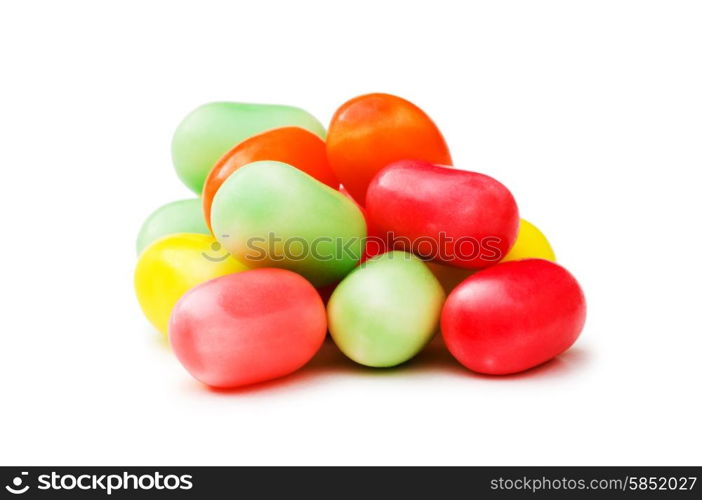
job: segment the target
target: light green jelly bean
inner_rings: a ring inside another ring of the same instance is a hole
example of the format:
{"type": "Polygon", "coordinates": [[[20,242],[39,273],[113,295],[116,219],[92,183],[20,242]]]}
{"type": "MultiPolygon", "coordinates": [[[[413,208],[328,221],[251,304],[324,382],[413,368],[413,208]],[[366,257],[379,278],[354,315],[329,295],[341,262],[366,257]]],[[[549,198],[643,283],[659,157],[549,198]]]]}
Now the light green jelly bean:
{"type": "Polygon", "coordinates": [[[442,286],[424,262],[414,255],[399,251],[392,251],[378,256],[365,262],[350,274],[337,286],[328,303],[328,314],[329,330],[335,343],[345,355],[360,364],[373,367],[391,367],[407,361],[418,354],[438,329],[441,310],[445,297],[442,286]]]}
{"type": "Polygon", "coordinates": [[[153,212],[143,223],[137,237],[137,254],[141,253],[148,245],[164,236],[180,233],[193,233],[210,234],[204,219],[201,199],[187,199],[172,202],[162,206],[153,212]]]}
{"type": "Polygon", "coordinates": [[[172,142],[172,158],[178,177],[194,192],[201,194],[206,177],[217,161],[228,151],[238,143],[251,136],[273,128],[288,126],[302,127],[325,139],[325,129],[315,117],[300,108],[290,106],[228,102],[215,102],[200,106],[184,118],[175,131],[172,142]]]}
{"type": "Polygon", "coordinates": [[[366,233],[366,225],[363,215],[355,203],[338,191],[327,186],[301,171],[285,163],[272,161],[261,161],[248,164],[238,169],[224,182],[215,195],[212,203],[211,220],[213,232],[218,241],[236,258],[250,267],[279,267],[299,273],[316,286],[322,286],[339,280],[351,271],[360,258],[366,233]]]}

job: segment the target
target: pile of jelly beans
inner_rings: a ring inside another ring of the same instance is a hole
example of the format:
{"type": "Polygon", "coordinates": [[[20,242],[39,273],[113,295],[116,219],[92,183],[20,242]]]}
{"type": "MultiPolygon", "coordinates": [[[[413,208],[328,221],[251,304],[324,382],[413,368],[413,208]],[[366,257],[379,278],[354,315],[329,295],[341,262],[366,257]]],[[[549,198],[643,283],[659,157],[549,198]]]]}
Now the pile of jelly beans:
{"type": "Polygon", "coordinates": [[[210,386],[226,388],[266,381],[299,370],[318,352],[329,332],[333,342],[347,357],[360,364],[377,368],[397,366],[416,356],[439,331],[449,352],[470,371],[495,375],[516,373],[540,365],[568,349],[579,336],[586,318],[583,292],[571,274],[557,263],[549,242],[537,227],[521,218],[514,197],[502,183],[487,175],[452,167],[452,159],[442,133],[424,111],[405,99],[380,93],[359,96],[343,104],[333,115],[328,131],[308,112],[292,106],[215,102],[196,108],[177,126],[172,143],[172,157],[178,177],[199,197],[165,204],[146,219],[138,235],[135,289],[146,318],[167,337],[180,363],[198,380],[210,386]]]}

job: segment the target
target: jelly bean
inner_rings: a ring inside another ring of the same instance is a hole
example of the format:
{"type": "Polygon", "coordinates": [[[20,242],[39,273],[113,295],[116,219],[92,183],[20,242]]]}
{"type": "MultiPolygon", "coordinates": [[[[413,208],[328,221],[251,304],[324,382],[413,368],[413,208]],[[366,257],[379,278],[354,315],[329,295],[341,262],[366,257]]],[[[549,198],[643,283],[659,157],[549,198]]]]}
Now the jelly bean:
{"type": "Polygon", "coordinates": [[[304,129],[297,127],[283,127],[264,132],[251,137],[238,144],[222,157],[210,172],[205,182],[203,193],[203,209],[207,224],[211,225],[210,216],[212,200],[216,192],[224,181],[237,169],[246,164],[262,160],[272,160],[287,163],[305,172],[321,182],[333,188],[338,188],[339,184],[327,161],[325,142],[314,134],[304,129]]]}
{"type": "Polygon", "coordinates": [[[330,298],[328,305],[329,330],[334,341],[344,354],[358,363],[374,367],[388,367],[397,365],[410,359],[418,353],[436,332],[445,295],[439,282],[420,259],[409,253],[393,251],[375,257],[363,263],[340,283],[330,298]]]}
{"type": "Polygon", "coordinates": [[[201,284],[184,295],[174,308],[169,327],[169,338],[177,358],[192,376],[207,385],[220,388],[230,388],[261,382],[290,374],[306,364],[319,349],[326,335],[326,323],[325,308],[316,290],[300,276],[290,271],[269,268],[245,271],[215,279],[201,284]]]}
{"type": "Polygon", "coordinates": [[[405,159],[416,159],[438,164],[451,165],[452,161],[445,141],[439,130],[426,113],[407,100],[388,94],[373,93],[357,97],[345,103],[337,110],[330,123],[327,141],[329,161],[339,180],[360,204],[365,204],[366,189],[373,176],[382,168],[392,162],[405,159]]]}
{"type": "Polygon", "coordinates": [[[388,240],[394,242],[394,247],[415,252],[423,256],[453,265],[470,269],[482,268],[497,263],[508,251],[516,240],[519,223],[518,209],[512,194],[501,183],[486,175],[414,161],[399,161],[387,166],[378,173],[368,187],[366,209],[371,225],[385,235],[392,233],[392,237],[386,236],[388,240]]]}
{"type": "Polygon", "coordinates": [[[172,202],[162,206],[151,214],[142,225],[137,238],[137,253],[140,254],[149,244],[164,236],[179,233],[191,233],[210,234],[203,217],[202,202],[198,199],[188,199],[172,202]]]}
{"type": "Polygon", "coordinates": [[[245,266],[230,256],[211,235],[183,233],[164,237],[149,245],[140,255],[135,271],[134,280],[137,297],[145,316],[158,330],[166,335],[169,317],[174,306],[180,297],[191,288],[205,281],[227,274],[245,270],[245,266]]]}
{"type": "Polygon", "coordinates": [[[185,185],[198,194],[201,193],[205,179],[216,162],[236,144],[253,135],[274,128],[288,126],[302,127],[324,138],[325,134],[324,128],[319,121],[307,112],[299,108],[289,106],[230,102],[215,102],[200,106],[183,119],[175,131],[172,143],[172,156],[176,172],[185,185]]]}
{"type": "Polygon", "coordinates": [[[272,161],[259,161],[241,167],[225,180],[213,198],[211,220],[214,234],[225,248],[235,257],[251,267],[279,267],[298,272],[317,286],[323,286],[338,280],[345,276],[359,260],[366,231],[364,218],[357,206],[347,197],[288,164],[272,161]]]}
{"type": "Polygon", "coordinates": [[[499,375],[519,372],[546,362],[569,348],[579,336],[584,324],[586,309],[583,292],[577,282],[569,272],[557,264],[541,259],[527,259],[521,261],[501,263],[476,273],[467,279],[450,294],[442,312],[441,327],[446,345],[455,358],[466,367],[476,372],[499,375]]]}
{"type": "Polygon", "coordinates": [[[502,262],[512,261],[530,258],[539,258],[551,261],[557,260],[550,244],[544,235],[536,226],[521,218],[517,239],[514,245],[502,260],[502,262]]]}
{"type": "Polygon", "coordinates": [[[359,204],[351,195],[345,187],[341,185],[338,190],[345,196],[352,200],[359,209],[363,216],[366,224],[367,232],[367,236],[360,262],[364,262],[369,259],[377,255],[387,252],[389,250],[387,243],[380,233],[373,228],[369,221],[364,207],[359,204]]]}

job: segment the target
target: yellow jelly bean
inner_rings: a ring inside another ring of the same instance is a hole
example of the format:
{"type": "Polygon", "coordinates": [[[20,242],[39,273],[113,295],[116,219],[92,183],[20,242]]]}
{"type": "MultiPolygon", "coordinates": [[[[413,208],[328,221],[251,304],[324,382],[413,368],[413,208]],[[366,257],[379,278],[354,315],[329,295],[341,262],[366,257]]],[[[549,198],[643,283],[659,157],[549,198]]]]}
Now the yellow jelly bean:
{"type": "Polygon", "coordinates": [[[208,280],[247,269],[248,268],[228,254],[212,236],[203,234],[182,233],[167,236],[157,240],[146,248],[139,257],[135,271],[134,282],[138,300],[146,317],[161,333],[166,334],[171,311],[180,297],[193,287],[208,280]]]}
{"type": "Polygon", "coordinates": [[[502,260],[502,262],[513,261],[530,258],[538,258],[556,262],[556,258],[551,246],[545,236],[536,226],[521,218],[517,239],[514,245],[502,260]]]}

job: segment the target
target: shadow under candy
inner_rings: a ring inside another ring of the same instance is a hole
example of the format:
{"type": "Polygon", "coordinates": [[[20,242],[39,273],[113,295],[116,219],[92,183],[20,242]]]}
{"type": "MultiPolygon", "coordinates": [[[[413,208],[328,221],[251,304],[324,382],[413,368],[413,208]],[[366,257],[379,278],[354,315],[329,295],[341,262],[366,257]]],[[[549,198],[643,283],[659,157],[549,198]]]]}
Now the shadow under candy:
{"type": "Polygon", "coordinates": [[[205,386],[193,380],[192,382],[210,393],[220,395],[251,395],[281,390],[302,389],[311,385],[315,385],[340,375],[350,375],[364,377],[379,377],[412,376],[420,374],[449,375],[454,380],[462,379],[474,381],[478,380],[499,383],[503,381],[546,379],[565,376],[580,369],[590,361],[590,353],[583,348],[574,347],[551,360],[523,372],[507,375],[485,375],[470,371],[458,363],[447,350],[439,334],[417,356],[403,364],[388,368],[373,368],[360,365],[347,358],[336,346],[331,339],[327,338],[317,354],[307,365],[290,375],[273,380],[241,387],[224,389],[205,386]]]}

